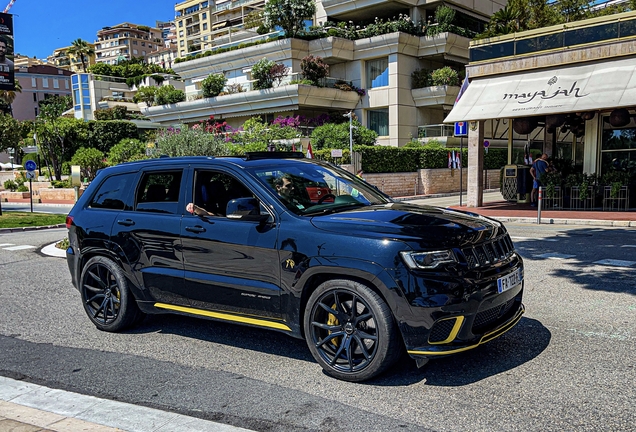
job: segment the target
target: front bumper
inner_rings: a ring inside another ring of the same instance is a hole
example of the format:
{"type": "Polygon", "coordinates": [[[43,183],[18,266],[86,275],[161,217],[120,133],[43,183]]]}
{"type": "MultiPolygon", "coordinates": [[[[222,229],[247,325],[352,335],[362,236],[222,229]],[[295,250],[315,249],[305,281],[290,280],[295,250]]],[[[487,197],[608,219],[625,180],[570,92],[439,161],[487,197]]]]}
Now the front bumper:
{"type": "MultiPolygon", "coordinates": [[[[409,349],[407,352],[412,358],[434,358],[457,353],[475,348],[480,345],[495,339],[502,335],[515,326],[521,320],[522,316],[525,312],[525,308],[523,304],[519,302],[518,308],[511,313],[509,318],[501,324],[485,333],[471,342],[451,341],[445,345],[436,345],[430,344],[423,347],[409,349]]],[[[465,321],[462,319],[462,323],[465,321]]]]}

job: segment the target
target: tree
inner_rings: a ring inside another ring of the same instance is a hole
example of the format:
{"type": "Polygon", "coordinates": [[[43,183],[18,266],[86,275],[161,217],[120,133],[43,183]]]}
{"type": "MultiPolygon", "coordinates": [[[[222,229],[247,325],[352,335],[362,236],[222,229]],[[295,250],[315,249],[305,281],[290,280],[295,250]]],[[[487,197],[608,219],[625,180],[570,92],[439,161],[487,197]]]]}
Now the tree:
{"type": "Polygon", "coordinates": [[[93,148],[87,148],[81,147],[71,159],[71,165],[80,165],[81,174],[83,178],[88,178],[89,180],[93,180],[98,170],[106,166],[103,153],[97,149],[93,148]]]}
{"type": "Polygon", "coordinates": [[[137,103],[144,102],[148,106],[154,105],[157,88],[155,87],[141,86],[138,90],[133,97],[133,101],[137,103]]]}
{"type": "Polygon", "coordinates": [[[220,73],[215,74],[211,74],[207,77],[201,82],[201,86],[204,98],[215,97],[219,95],[223,89],[227,81],[227,79],[224,74],[220,73]]]}
{"type": "Polygon", "coordinates": [[[93,47],[86,41],[79,38],[72,42],[72,44],[68,51],[69,54],[79,58],[82,64],[83,71],[86,73],[87,71],[87,62],[91,55],[95,55],[95,51],[93,47]]]}
{"type": "Polygon", "coordinates": [[[73,107],[73,103],[71,95],[65,95],[63,96],[52,96],[44,99],[38,102],[40,109],[44,106],[54,104],[59,104],[63,106],[65,111],[73,107]]]}
{"type": "Polygon", "coordinates": [[[46,159],[50,161],[57,181],[61,180],[63,159],[68,158],[68,150],[73,140],[85,138],[86,129],[84,127],[84,121],[77,119],[68,119],[61,117],[62,113],[67,109],[63,99],[52,99],[51,102],[42,106],[35,124],[35,128],[38,142],[46,159]],[[77,124],[81,124],[80,128],[77,124]]]}
{"type": "Polygon", "coordinates": [[[0,113],[0,151],[4,151],[10,148],[15,148],[21,138],[21,129],[20,122],[16,120],[11,116],[0,113]]]}
{"type": "Polygon", "coordinates": [[[158,88],[156,92],[155,99],[155,103],[158,105],[172,104],[180,102],[187,100],[186,99],[185,93],[181,90],[176,89],[173,85],[165,85],[158,88]]]}
{"type": "Polygon", "coordinates": [[[301,61],[300,66],[302,71],[303,77],[311,81],[316,85],[320,85],[320,80],[328,76],[329,70],[329,65],[325,63],[321,57],[315,57],[311,55],[304,57],[301,61]]]}
{"type": "MultiPolygon", "coordinates": [[[[345,149],[349,149],[349,123],[334,124],[330,123],[315,128],[311,135],[311,141],[314,150],[319,150],[324,148],[345,149]]],[[[377,137],[377,133],[363,126],[357,120],[353,122],[353,145],[374,145],[377,137]]]]}
{"type": "Polygon", "coordinates": [[[15,90],[12,91],[8,90],[0,90],[0,111],[7,114],[12,115],[12,110],[11,105],[14,101],[17,96],[17,93],[21,93],[22,89],[18,80],[15,80],[15,90]]]}
{"type": "Polygon", "coordinates": [[[270,0],[265,4],[264,15],[265,21],[271,30],[278,26],[284,31],[286,37],[294,37],[305,28],[305,20],[311,19],[316,12],[315,0],[270,0]]]}
{"type": "Polygon", "coordinates": [[[146,158],[146,145],[138,139],[128,138],[122,140],[117,144],[111,148],[108,154],[108,162],[112,165],[114,165],[130,161],[138,160],[146,158]]]}

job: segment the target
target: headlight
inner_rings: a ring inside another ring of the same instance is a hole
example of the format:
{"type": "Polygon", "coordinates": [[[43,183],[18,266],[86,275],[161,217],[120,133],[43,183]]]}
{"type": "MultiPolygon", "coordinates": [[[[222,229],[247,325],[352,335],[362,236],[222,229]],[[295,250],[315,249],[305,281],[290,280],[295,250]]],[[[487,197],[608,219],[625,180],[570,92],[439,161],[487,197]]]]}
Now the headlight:
{"type": "Polygon", "coordinates": [[[441,264],[457,262],[453,252],[449,250],[443,250],[441,251],[419,252],[402,252],[400,253],[407,266],[416,269],[430,269],[435,268],[441,264]]]}

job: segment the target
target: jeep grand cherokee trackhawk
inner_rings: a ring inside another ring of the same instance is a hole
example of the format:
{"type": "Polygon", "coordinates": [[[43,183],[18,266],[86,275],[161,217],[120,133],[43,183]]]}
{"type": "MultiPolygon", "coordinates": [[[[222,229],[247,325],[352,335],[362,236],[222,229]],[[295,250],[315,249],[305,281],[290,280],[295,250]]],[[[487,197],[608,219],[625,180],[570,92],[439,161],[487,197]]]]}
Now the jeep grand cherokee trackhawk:
{"type": "Polygon", "coordinates": [[[88,317],[99,330],[116,332],[137,324],[148,313],[174,313],[267,328],[305,339],[314,358],[329,375],[346,381],[363,381],[379,374],[393,364],[405,349],[420,367],[431,359],[467,350],[498,337],[515,325],[523,316],[523,263],[503,225],[493,219],[454,210],[398,203],[354,175],[326,163],[304,158],[301,153],[271,153],[250,153],[243,157],[199,157],[165,158],[127,163],[101,170],[68,215],[69,241],[67,259],[74,286],[78,289],[88,317]],[[189,202],[206,211],[186,212],[189,202]],[[321,197],[315,193],[315,185],[321,185],[321,197]]]}

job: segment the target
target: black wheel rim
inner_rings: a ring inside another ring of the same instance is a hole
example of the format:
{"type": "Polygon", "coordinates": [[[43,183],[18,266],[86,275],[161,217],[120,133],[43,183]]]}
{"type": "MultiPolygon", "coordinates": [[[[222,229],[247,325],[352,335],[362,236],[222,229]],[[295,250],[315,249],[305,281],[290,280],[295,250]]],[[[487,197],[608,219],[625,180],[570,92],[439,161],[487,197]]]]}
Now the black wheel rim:
{"type": "Polygon", "coordinates": [[[118,317],[121,304],[121,292],[115,275],[105,266],[99,263],[94,263],[89,267],[85,273],[82,285],[85,307],[89,315],[93,321],[106,325],[111,323],[118,317]]]}
{"type": "Polygon", "coordinates": [[[359,372],[369,365],[376,355],[378,344],[377,320],[367,302],[355,293],[345,290],[335,290],[324,294],[314,305],[311,312],[311,335],[312,341],[323,360],[332,368],[340,372],[347,373],[359,372]]]}

